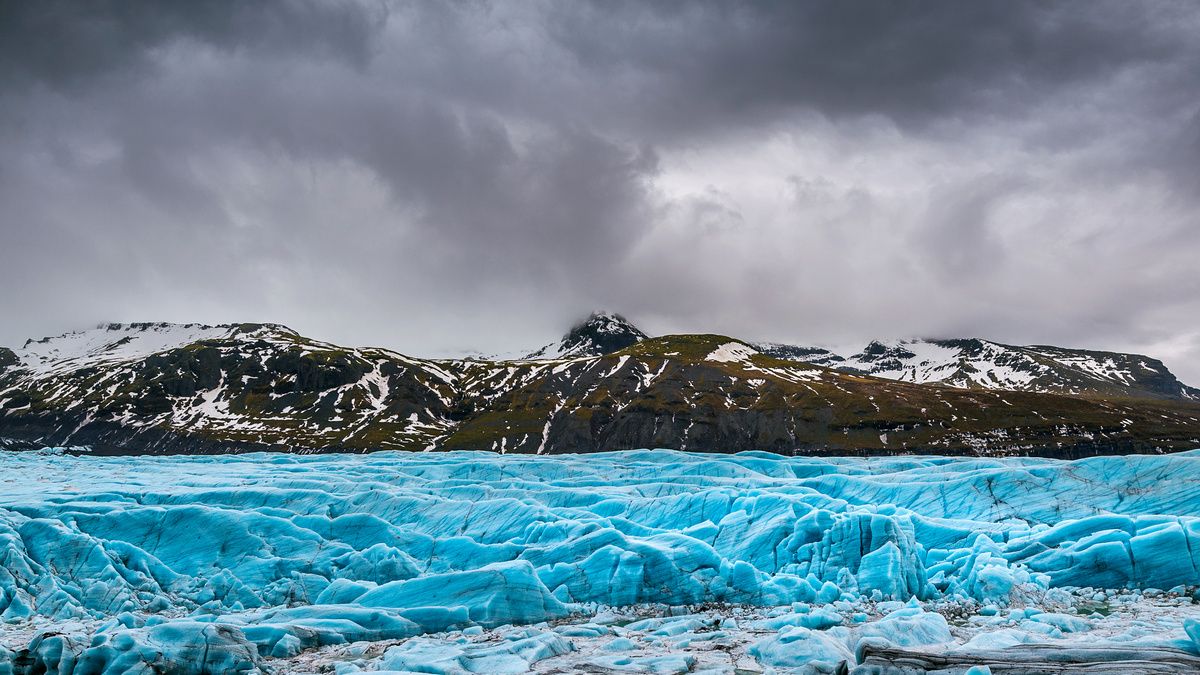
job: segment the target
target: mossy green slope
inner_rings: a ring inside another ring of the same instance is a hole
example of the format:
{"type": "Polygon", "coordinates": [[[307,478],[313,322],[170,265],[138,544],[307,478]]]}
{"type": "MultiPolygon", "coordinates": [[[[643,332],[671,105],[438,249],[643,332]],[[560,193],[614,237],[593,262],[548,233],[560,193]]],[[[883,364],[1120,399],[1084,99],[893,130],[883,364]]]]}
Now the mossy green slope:
{"type": "Polygon", "coordinates": [[[585,452],[650,447],[716,452],[764,450],[788,454],[935,452],[945,454],[1033,454],[1068,457],[1107,453],[1168,451],[1200,447],[1200,405],[1192,402],[1105,395],[1065,395],[910,384],[837,371],[767,356],[734,339],[717,335],[680,335],[649,339],[604,356],[542,361],[420,360],[382,349],[352,349],[310,340],[280,327],[249,326],[222,339],[202,340],[135,360],[86,366],[38,376],[12,365],[0,370],[0,435],[8,445],[88,445],[100,451],[140,453],[211,452],[282,449],[302,452],[471,449],[529,453],[585,452]]]}

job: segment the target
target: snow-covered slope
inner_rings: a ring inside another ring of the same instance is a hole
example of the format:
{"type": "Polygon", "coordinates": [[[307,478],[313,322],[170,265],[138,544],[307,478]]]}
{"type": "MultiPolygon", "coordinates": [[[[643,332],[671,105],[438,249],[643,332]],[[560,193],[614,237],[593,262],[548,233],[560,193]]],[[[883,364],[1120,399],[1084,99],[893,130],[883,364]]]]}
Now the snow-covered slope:
{"type": "Polygon", "coordinates": [[[763,349],[779,358],[801,361],[884,378],[920,384],[933,383],[962,388],[1031,391],[1078,395],[1138,396],[1192,400],[1200,400],[1200,391],[1183,384],[1158,360],[1140,355],[1059,348],[1047,346],[1013,346],[979,339],[873,341],[856,354],[841,355],[822,349],[770,344],[763,349]]]}
{"type": "Polygon", "coordinates": [[[414,360],[386,350],[347,348],[303,337],[290,329],[276,324],[236,324],[213,326],[194,324],[137,323],[102,325],[94,329],[29,342],[13,352],[15,363],[0,373],[0,419],[53,422],[45,441],[171,451],[174,435],[185,432],[194,451],[290,445],[308,449],[343,445],[357,437],[383,447],[427,446],[451,425],[447,417],[454,375],[430,361],[414,360]]]}
{"type": "Polygon", "coordinates": [[[239,329],[234,325],[212,326],[200,324],[141,323],[99,325],[94,329],[70,332],[59,336],[27,341],[22,348],[14,350],[21,367],[40,374],[66,371],[74,368],[141,359],[153,354],[185,346],[201,340],[227,338],[239,329]]]}

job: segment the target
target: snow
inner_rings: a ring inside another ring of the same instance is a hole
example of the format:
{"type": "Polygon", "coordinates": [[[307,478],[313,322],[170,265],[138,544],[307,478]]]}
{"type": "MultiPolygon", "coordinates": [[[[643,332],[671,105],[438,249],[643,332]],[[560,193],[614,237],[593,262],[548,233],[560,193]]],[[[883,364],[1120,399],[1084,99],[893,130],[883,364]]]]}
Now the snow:
{"type": "MultiPolygon", "coordinates": [[[[763,343],[758,345],[762,351],[787,359],[840,369],[866,373],[878,377],[921,384],[938,383],[954,387],[1057,392],[1075,394],[1095,388],[1113,385],[1137,387],[1139,383],[1134,369],[1156,374],[1169,374],[1144,357],[1131,354],[1114,354],[1040,346],[1012,346],[979,339],[961,341],[951,340],[902,339],[885,341],[874,341],[860,350],[853,347],[830,350],[763,343]]],[[[1179,395],[1191,399],[1188,388],[1182,387],[1179,395]]]]}
{"type": "Polygon", "coordinates": [[[888,358],[881,361],[865,351],[848,357],[840,367],[854,368],[878,377],[921,384],[942,383],[960,387],[979,386],[987,388],[1022,389],[1037,379],[1038,375],[1048,370],[1045,366],[1038,363],[1020,350],[987,341],[978,341],[981,349],[978,355],[968,355],[962,348],[918,339],[907,339],[880,344],[888,350],[888,358]]]}
{"type": "Polygon", "coordinates": [[[587,325],[597,332],[615,335],[623,334],[631,330],[632,326],[626,321],[617,315],[609,312],[596,312],[588,320],[587,325]]]}
{"type": "Polygon", "coordinates": [[[617,314],[606,312],[595,312],[585,321],[576,325],[556,343],[551,343],[531,352],[521,355],[514,353],[491,357],[495,359],[508,360],[572,360],[597,356],[599,346],[590,334],[614,336],[630,336],[635,343],[646,337],[641,331],[617,314]]]}
{"type": "Polygon", "coordinates": [[[706,360],[717,362],[734,362],[745,361],[759,352],[744,344],[737,342],[731,342],[723,344],[706,356],[706,360]]]}
{"type": "Polygon", "coordinates": [[[892,369],[875,370],[872,362],[864,359],[864,354],[853,356],[846,362],[845,366],[865,370],[882,377],[919,383],[936,382],[946,378],[951,371],[957,367],[960,351],[953,348],[944,347],[921,340],[904,340],[884,345],[892,349],[898,348],[913,354],[912,358],[906,359],[901,367],[892,369]]]}
{"type": "Polygon", "coordinates": [[[1200,452],[1163,456],[1100,457],[1077,461],[927,457],[823,458],[632,451],[543,457],[486,453],[109,457],[0,451],[0,669],[32,659],[51,672],[126,673],[153,661],[219,672],[411,671],[434,672],[733,672],[733,668],[795,672],[868,662],[891,649],[957,655],[970,642],[989,655],[1054,643],[1078,656],[1116,648],[1199,659],[1200,610],[1193,600],[1200,577],[1200,452]]]}
{"type": "MultiPolygon", "coordinates": [[[[1134,376],[1128,368],[1121,367],[1113,358],[1092,354],[1072,354],[1063,350],[1045,348],[1034,351],[1040,354],[1099,379],[1107,380],[1121,384],[1126,384],[1134,382],[1134,376]]],[[[1154,373],[1158,370],[1144,363],[1139,366],[1154,373]]]]}
{"type": "Polygon", "coordinates": [[[22,367],[37,375],[62,372],[87,365],[138,360],[153,354],[188,345],[200,340],[228,338],[238,330],[237,325],[209,326],[201,324],[136,323],[132,324],[104,324],[94,329],[67,333],[60,336],[28,341],[23,348],[14,350],[22,367]]]}

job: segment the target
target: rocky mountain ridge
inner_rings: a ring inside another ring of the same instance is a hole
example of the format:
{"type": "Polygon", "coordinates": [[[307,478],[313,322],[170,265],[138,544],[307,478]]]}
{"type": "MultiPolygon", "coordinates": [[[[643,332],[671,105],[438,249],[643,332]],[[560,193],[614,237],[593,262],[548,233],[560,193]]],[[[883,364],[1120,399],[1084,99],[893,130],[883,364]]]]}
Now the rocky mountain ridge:
{"type": "Polygon", "coordinates": [[[1191,400],[1200,400],[1200,391],[1179,381],[1161,361],[1143,355],[1043,346],[1013,346],[975,338],[963,339],[914,339],[885,342],[873,341],[856,354],[840,355],[824,349],[775,344],[761,345],[760,349],[779,358],[804,362],[872,376],[921,384],[934,383],[966,389],[997,389],[1046,392],[1076,395],[1089,394],[1191,400]]]}
{"type": "MultiPolygon", "coordinates": [[[[260,450],[335,451],[472,449],[530,453],[560,453],[655,447],[712,452],[765,450],[787,454],[904,453],[1077,456],[1123,452],[1156,452],[1200,447],[1200,406],[1184,389],[1172,396],[1165,373],[1159,392],[1144,377],[1108,378],[1112,369],[1093,373],[1093,384],[1056,392],[986,387],[1005,380],[943,378],[963,386],[949,386],[919,373],[944,374],[952,369],[904,370],[913,358],[882,349],[872,361],[834,362],[832,369],[800,357],[816,354],[770,348],[719,335],[679,335],[651,338],[618,317],[597,314],[574,328],[556,346],[566,357],[541,352],[519,360],[418,359],[385,349],[344,347],[310,339],[279,325],[112,324],[0,351],[0,442],[8,447],[81,446],[112,453],[185,453],[260,450]],[[859,369],[866,364],[879,369],[874,375],[859,369]]],[[[1075,357],[1073,351],[1026,347],[1056,364],[1075,357]]]]}
{"type": "MultiPolygon", "coordinates": [[[[764,342],[748,342],[758,351],[770,357],[831,368],[847,372],[921,384],[933,383],[965,389],[997,389],[1082,395],[1139,396],[1200,401],[1200,390],[1183,384],[1158,359],[1136,354],[1065,348],[1045,345],[1015,346],[977,338],[873,340],[857,352],[839,354],[823,347],[764,342]]],[[[527,359],[568,358],[583,356],[598,356],[623,349],[649,337],[621,315],[600,312],[575,325],[558,343],[552,343],[523,357],[527,359]]]]}
{"type": "Polygon", "coordinates": [[[526,355],[524,359],[568,358],[594,356],[599,356],[627,348],[649,337],[621,315],[607,312],[595,312],[586,319],[576,324],[556,343],[550,343],[526,355]]]}

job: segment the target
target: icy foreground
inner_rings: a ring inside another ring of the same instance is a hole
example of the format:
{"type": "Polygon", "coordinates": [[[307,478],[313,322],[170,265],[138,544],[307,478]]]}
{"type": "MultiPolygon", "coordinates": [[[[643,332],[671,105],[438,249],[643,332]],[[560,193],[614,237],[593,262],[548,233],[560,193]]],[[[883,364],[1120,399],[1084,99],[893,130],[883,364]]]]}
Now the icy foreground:
{"type": "Polygon", "coordinates": [[[985,663],[996,672],[1043,673],[1088,662],[1093,672],[1193,672],[1200,668],[1200,607],[1194,601],[1200,562],[1200,452],[1081,460],[908,458],[856,459],[789,458],[755,453],[725,456],[645,451],[545,458],[482,453],[99,458],[36,453],[0,454],[0,673],[299,672],[407,671],[444,673],[597,672],[758,672],[961,673],[985,663]]]}

